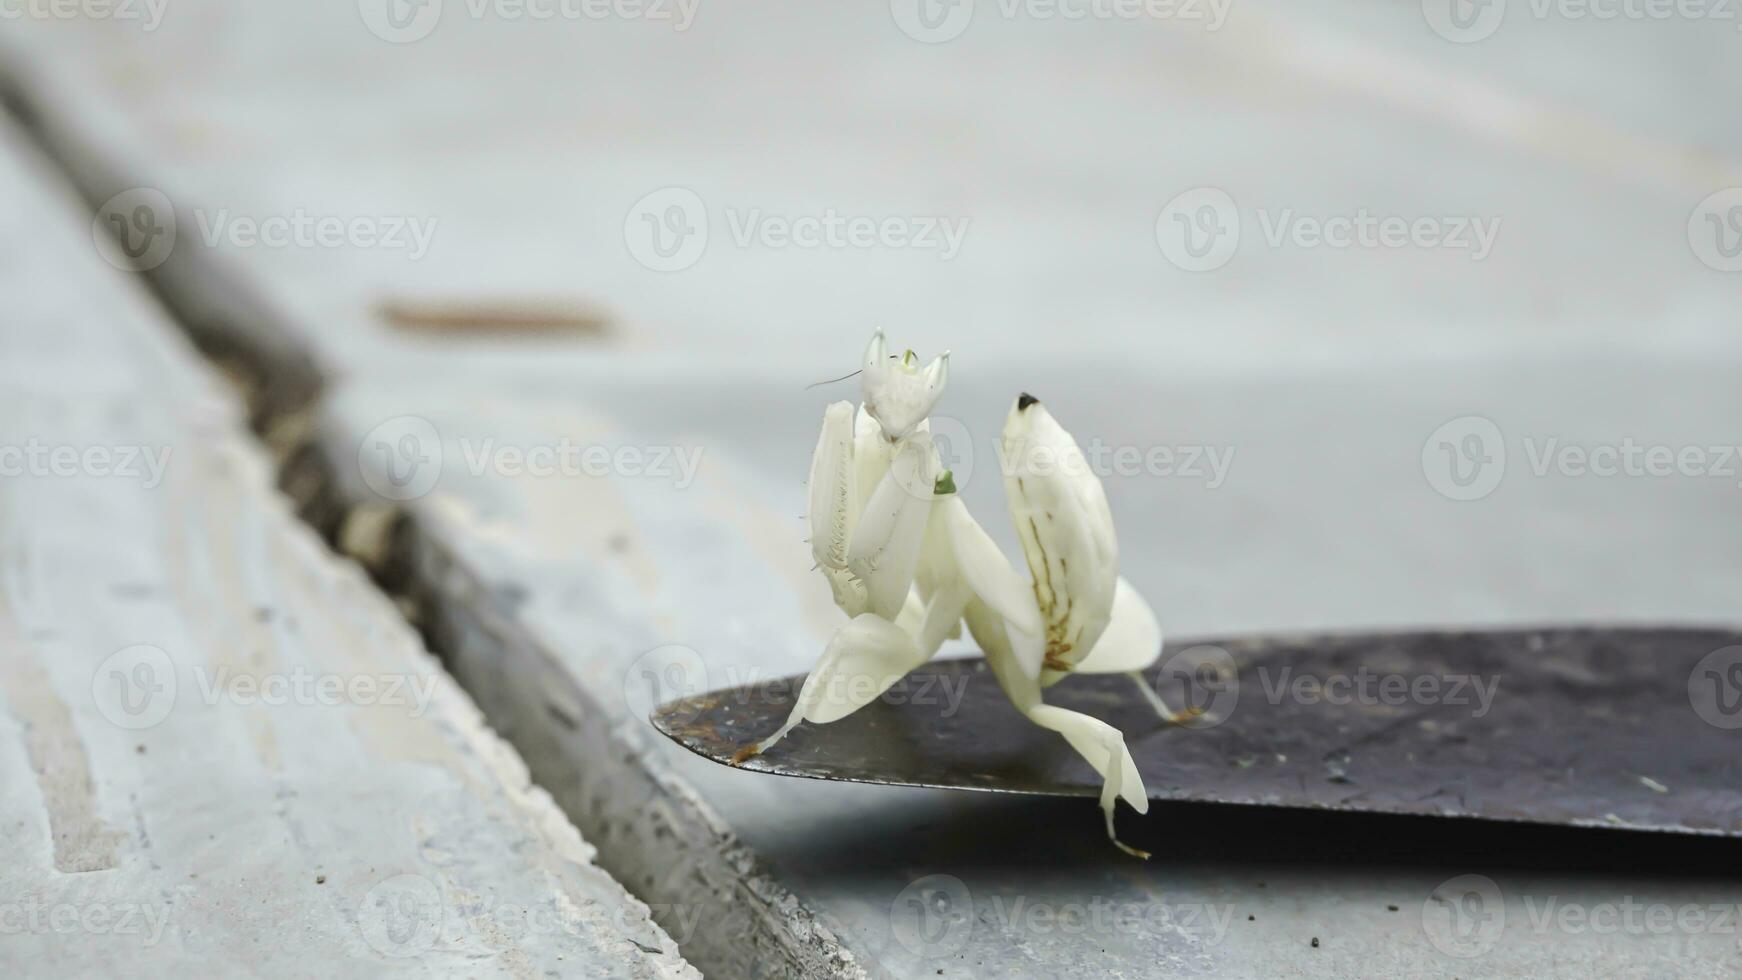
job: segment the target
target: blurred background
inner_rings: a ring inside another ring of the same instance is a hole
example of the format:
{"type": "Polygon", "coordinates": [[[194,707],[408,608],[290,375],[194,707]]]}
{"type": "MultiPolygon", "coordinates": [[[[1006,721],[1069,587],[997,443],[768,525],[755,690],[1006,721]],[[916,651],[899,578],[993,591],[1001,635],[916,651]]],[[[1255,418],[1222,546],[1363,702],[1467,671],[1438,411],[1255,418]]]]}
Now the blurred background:
{"type": "MultiPolygon", "coordinates": [[[[1177,630],[1587,618],[1721,618],[1733,610],[1737,476],[1713,475],[1738,407],[1730,372],[1742,353],[1742,174],[1733,107],[1742,90],[1741,25],[1725,5],[1505,0],[1334,3],[1309,10],[1255,0],[908,0],[831,6],[653,0],[389,0],[281,6],[138,0],[105,17],[22,11],[7,27],[15,64],[35,64],[40,97],[104,146],[112,213],[159,193],[178,218],[175,238],[139,239],[168,282],[247,281],[329,373],[422,390],[450,415],[460,403],[585,405],[646,443],[711,447],[700,480],[734,466],[779,515],[798,515],[813,428],[826,401],[855,395],[854,382],[805,387],[852,371],[873,327],[924,356],[954,350],[952,388],[938,412],[956,425],[957,469],[994,473],[992,440],[1014,394],[1034,390],[1082,440],[1099,439],[1131,574],[1177,630]],[[1593,475],[1558,456],[1627,442],[1703,453],[1703,471],[1593,475]]],[[[966,480],[970,503],[994,515],[1001,506],[996,479],[966,480]]]]}
{"type": "Polygon", "coordinates": [[[665,0],[386,0],[293,6],[135,0],[108,19],[12,16],[13,42],[98,87],[208,207],[256,213],[415,217],[434,230],[422,243],[273,250],[277,276],[319,280],[323,315],[353,318],[387,298],[549,297],[595,303],[611,323],[602,340],[627,351],[672,348],[762,360],[840,361],[874,324],[977,358],[1095,356],[1113,346],[1127,367],[1312,369],[1381,359],[1622,350],[1705,352],[1730,349],[1736,285],[1719,244],[1695,209],[1722,220],[1735,199],[1706,200],[1736,183],[1737,20],[1718,4],[1551,0],[1344,1],[1306,10],[1260,0],[909,0],[829,6],[665,0]],[[1425,224],[1411,234],[1338,236],[1338,220],[1425,224]],[[806,236],[806,227],[834,218],[839,229],[806,236]]]}

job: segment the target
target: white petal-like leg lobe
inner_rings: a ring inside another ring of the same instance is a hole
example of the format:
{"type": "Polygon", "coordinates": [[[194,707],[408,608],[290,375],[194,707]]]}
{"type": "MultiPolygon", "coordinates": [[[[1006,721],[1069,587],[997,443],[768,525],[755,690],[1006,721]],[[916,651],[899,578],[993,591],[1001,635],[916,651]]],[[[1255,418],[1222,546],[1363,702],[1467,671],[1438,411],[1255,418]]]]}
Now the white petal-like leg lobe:
{"type": "Polygon", "coordinates": [[[803,682],[789,718],[779,731],[759,744],[758,752],[775,744],[802,721],[824,724],[839,720],[874,700],[896,682],[926,661],[928,655],[922,655],[911,635],[889,621],[869,613],[858,616],[835,633],[819,661],[803,682]]]}
{"type": "Polygon", "coordinates": [[[1039,702],[1039,688],[1018,662],[1010,642],[1010,634],[1003,619],[977,598],[971,598],[964,610],[964,619],[971,635],[984,654],[991,670],[1013,704],[1025,714],[1030,706],[1039,702]]]}
{"type": "Polygon", "coordinates": [[[1092,716],[1050,705],[1038,704],[1027,713],[1036,724],[1059,733],[1105,778],[1112,797],[1122,797],[1140,813],[1147,813],[1148,799],[1141,777],[1118,729],[1092,716]],[[1110,764],[1115,758],[1118,762],[1117,767],[1110,764]]]}
{"type": "Polygon", "coordinates": [[[954,633],[959,633],[959,625],[968,603],[974,597],[967,584],[958,578],[944,583],[934,591],[925,609],[924,615],[915,634],[919,648],[928,659],[935,654],[944,641],[954,633]]]}
{"type": "Polygon", "coordinates": [[[919,649],[912,636],[890,622],[870,614],[858,616],[838,632],[823,655],[827,670],[813,672],[804,685],[806,689],[816,688],[806,709],[805,719],[821,724],[837,721],[871,702],[929,658],[919,649]]]}
{"type": "Polygon", "coordinates": [[[1032,587],[1022,579],[994,541],[972,516],[958,495],[951,494],[937,501],[938,521],[952,551],[958,573],[979,598],[1017,630],[1036,636],[1042,634],[1042,623],[1032,587]]]}
{"type": "Polygon", "coordinates": [[[1062,734],[1072,746],[1104,779],[1100,800],[1109,839],[1124,852],[1147,859],[1148,854],[1125,845],[1116,838],[1114,812],[1117,800],[1123,797],[1139,814],[1148,812],[1148,799],[1141,777],[1119,731],[1106,723],[1087,715],[1040,703],[1028,712],[1028,717],[1037,724],[1062,734]]]}
{"type": "Polygon", "coordinates": [[[1140,813],[1148,812],[1147,791],[1119,730],[1087,715],[1041,703],[1038,681],[1023,672],[1010,643],[1011,635],[1001,618],[978,600],[971,600],[964,615],[970,631],[985,653],[990,669],[1015,707],[1033,722],[1061,734],[1104,779],[1100,800],[1110,840],[1124,852],[1143,857],[1149,856],[1116,840],[1113,816],[1117,799],[1123,798],[1140,813]]]}
{"type": "Polygon", "coordinates": [[[1040,689],[1035,684],[1035,678],[1040,672],[1040,659],[1045,651],[1045,638],[1007,627],[1002,616],[978,599],[971,599],[961,614],[976,642],[1003,686],[1003,691],[1019,710],[1025,710],[1021,696],[1024,688],[1033,688],[1033,700],[1040,701],[1040,689]],[[1023,686],[1014,686],[997,671],[1006,662],[1012,675],[1023,682],[1023,686]]]}
{"type": "MultiPolygon", "coordinates": [[[[955,638],[961,635],[961,621],[967,605],[980,591],[979,586],[998,570],[974,569],[970,575],[963,566],[955,538],[965,525],[980,536],[991,551],[991,559],[1002,565],[1008,588],[1015,590],[1015,604],[1028,598],[1024,585],[969,514],[954,492],[937,497],[933,505],[916,574],[916,590],[926,601],[925,614],[913,631],[922,649],[933,654],[946,638],[955,638]]],[[[987,559],[984,555],[969,558],[969,564],[986,565],[987,559]]],[[[1038,624],[1038,614],[1029,598],[1028,611],[1038,624]]],[[[1008,606],[1012,601],[1007,595],[1000,601],[1008,606]]]]}
{"type": "Polygon", "coordinates": [[[897,627],[910,636],[918,635],[927,611],[927,603],[918,589],[910,589],[901,611],[894,621],[897,627]]]}
{"type": "Polygon", "coordinates": [[[904,443],[868,501],[850,537],[847,552],[849,570],[867,587],[870,611],[891,621],[899,614],[914,581],[934,496],[932,489],[935,478],[935,451],[926,433],[916,433],[904,443]]]}
{"type": "Polygon", "coordinates": [[[1109,624],[1092,650],[1075,668],[1076,673],[1127,673],[1146,669],[1160,657],[1163,647],[1162,629],[1154,613],[1143,597],[1121,576],[1118,580],[1109,624]]]}
{"type": "MultiPolygon", "coordinates": [[[[1170,709],[1142,674],[1163,652],[1163,634],[1158,621],[1146,601],[1122,576],[1118,582],[1111,621],[1090,655],[1075,667],[1073,673],[1126,673],[1161,719],[1171,724],[1186,721],[1188,717],[1170,709]]],[[[1043,688],[1067,675],[1048,671],[1043,673],[1041,680],[1043,688]]]]}

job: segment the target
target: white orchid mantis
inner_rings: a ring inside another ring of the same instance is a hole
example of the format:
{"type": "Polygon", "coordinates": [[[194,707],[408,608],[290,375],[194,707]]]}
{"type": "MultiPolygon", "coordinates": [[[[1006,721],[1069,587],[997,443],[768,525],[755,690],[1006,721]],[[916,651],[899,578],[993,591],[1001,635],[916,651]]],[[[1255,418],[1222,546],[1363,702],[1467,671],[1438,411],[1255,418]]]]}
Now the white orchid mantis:
{"type": "Polygon", "coordinates": [[[1092,717],[1043,703],[1042,691],[1072,673],[1129,673],[1165,720],[1177,720],[1140,677],[1162,652],[1162,634],[1153,612],[1117,572],[1117,544],[1105,492],[1073,439],[1031,395],[1021,395],[1010,412],[999,447],[1009,504],[1031,578],[1025,582],[967,509],[933,446],[927,418],[947,383],[947,353],[922,369],[912,351],[891,359],[879,331],[868,345],[861,375],[863,403],[858,410],[843,400],[827,407],[809,482],[811,545],[816,562],[850,621],[838,630],[800,689],[791,716],[777,733],[739,754],[744,758],[771,747],[801,722],[828,723],[849,715],[935,655],[945,639],[958,635],[964,619],[1003,689],[1026,718],[1063,736],[1104,778],[1101,802],[1109,837],[1126,852],[1147,857],[1114,838],[1113,810],[1120,797],[1140,813],[1148,811],[1147,794],[1120,731],[1092,717]]]}

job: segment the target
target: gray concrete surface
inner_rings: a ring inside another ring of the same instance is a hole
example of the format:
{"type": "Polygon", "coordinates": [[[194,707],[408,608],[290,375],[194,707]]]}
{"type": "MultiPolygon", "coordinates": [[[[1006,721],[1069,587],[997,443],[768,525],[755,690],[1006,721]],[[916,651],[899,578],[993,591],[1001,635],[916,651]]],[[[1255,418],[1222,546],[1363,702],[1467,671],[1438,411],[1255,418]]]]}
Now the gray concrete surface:
{"type": "Polygon", "coordinates": [[[248,433],[236,399],[133,278],[98,259],[86,213],[8,122],[0,131],[0,176],[9,205],[0,216],[0,271],[9,311],[0,324],[0,621],[0,975],[9,977],[576,976],[639,978],[698,977],[645,907],[595,865],[588,845],[360,569],[333,556],[272,488],[270,459],[248,433]]]}
{"type": "Polygon", "coordinates": [[[644,727],[647,672],[685,687],[805,670],[836,618],[801,544],[802,478],[822,403],[847,391],[803,386],[848,371],[870,325],[923,349],[955,348],[948,413],[975,457],[964,492],[1005,545],[990,443],[1008,398],[1035,389],[1075,431],[1115,447],[1231,452],[1226,477],[1146,469],[1107,478],[1129,573],[1175,636],[1245,630],[1589,621],[1735,622],[1737,477],[1598,475],[1536,460],[1552,445],[1719,449],[1735,442],[1738,277],[1702,261],[1688,222],[1707,195],[1740,182],[1724,108],[1738,91],[1736,34],[1712,23],[1564,23],[1514,8],[1493,38],[1458,46],[1432,34],[1416,5],[1342,5],[1311,12],[1247,3],[1209,35],[1176,22],[1069,24],[979,16],[959,40],[924,46],[902,35],[885,9],[706,8],[689,32],[631,20],[540,24],[450,10],[422,41],[387,44],[348,8],[234,13],[188,4],[147,37],[118,24],[38,24],[24,86],[49,138],[95,202],[142,184],[169,195],[186,238],[152,274],[202,337],[227,337],[271,372],[320,375],[329,388],[314,410],[283,424],[319,448],[341,497],[410,514],[413,576],[457,674],[630,889],[652,902],[704,908],[684,952],[719,976],[1727,976],[1737,969],[1736,935],[1719,924],[1593,928],[1621,908],[1724,910],[1738,902],[1733,849],[1596,833],[1573,837],[1164,807],[1120,829],[1158,854],[1140,866],[1104,846],[1089,803],[1003,800],[761,779],[715,767],[662,743],[644,727]],[[832,208],[851,214],[971,218],[961,254],[947,263],[922,250],[735,247],[729,225],[757,208],[789,218],[832,208]],[[1285,210],[1321,218],[1358,213],[1500,219],[1493,252],[1265,246],[1259,225],[1285,210]],[[203,245],[202,219],[282,216],[307,213],[437,219],[429,250],[203,245]],[[538,337],[394,330],[376,315],[382,300],[597,303],[614,315],[609,329],[538,337]],[[1194,274],[1172,265],[1154,237],[1158,214],[1176,193],[1203,184],[1229,191],[1244,223],[1240,249],[1222,269],[1194,274]],[[711,218],[707,250],[692,267],[659,273],[624,238],[642,196],[670,184],[697,191],[711,218]],[[570,445],[701,454],[696,472],[518,475],[492,449],[570,445]],[[1440,450],[1497,429],[1477,491],[1440,450]]]}

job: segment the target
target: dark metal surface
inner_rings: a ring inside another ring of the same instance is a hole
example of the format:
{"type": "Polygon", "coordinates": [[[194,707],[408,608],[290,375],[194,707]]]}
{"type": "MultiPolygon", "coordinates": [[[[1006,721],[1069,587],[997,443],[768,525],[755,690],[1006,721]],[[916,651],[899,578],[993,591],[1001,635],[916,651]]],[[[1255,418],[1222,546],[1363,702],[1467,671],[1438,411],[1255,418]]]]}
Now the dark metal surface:
{"type": "MultiPolygon", "coordinates": [[[[1711,629],[1578,629],[1227,639],[1175,645],[1147,675],[1171,705],[1204,708],[1207,714],[1186,726],[1162,725],[1127,676],[1070,677],[1047,692],[1047,702],[1098,716],[1123,730],[1152,798],[1462,817],[1742,836],[1742,726],[1742,688],[1741,633],[1711,629]]],[[[740,764],[749,771],[868,783],[1040,794],[1096,795],[1101,779],[1056,735],[1028,723],[1009,703],[981,659],[937,661],[910,675],[878,701],[836,724],[802,725],[769,751],[740,764]]],[[[699,755],[727,765],[740,748],[773,732],[787,715],[799,677],[750,688],[729,689],[668,703],[652,713],[658,729],[699,755]]]]}

